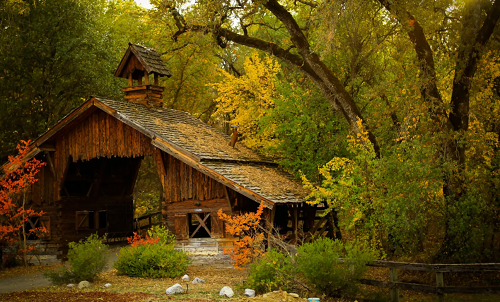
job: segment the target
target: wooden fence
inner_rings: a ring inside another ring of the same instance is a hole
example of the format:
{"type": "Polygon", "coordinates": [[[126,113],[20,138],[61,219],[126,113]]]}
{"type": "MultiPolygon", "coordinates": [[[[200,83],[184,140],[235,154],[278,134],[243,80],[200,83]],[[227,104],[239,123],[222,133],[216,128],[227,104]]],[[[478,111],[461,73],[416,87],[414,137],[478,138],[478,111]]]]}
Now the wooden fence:
{"type": "Polygon", "coordinates": [[[369,262],[368,266],[389,268],[390,277],[390,281],[383,281],[367,279],[361,279],[360,283],[368,285],[390,289],[391,301],[395,302],[399,302],[399,289],[426,293],[437,294],[440,302],[444,301],[444,295],[448,293],[479,294],[500,294],[500,287],[494,286],[481,287],[477,286],[473,287],[469,286],[445,286],[444,281],[444,273],[467,272],[473,272],[500,271],[500,263],[470,264],[433,264],[411,263],[384,261],[378,261],[369,262]],[[436,286],[421,284],[398,282],[398,270],[408,270],[417,271],[434,272],[436,276],[436,286]]]}
{"type": "Polygon", "coordinates": [[[140,233],[141,230],[146,230],[150,228],[155,225],[158,225],[162,223],[162,213],[163,212],[160,211],[152,213],[136,218],[134,222],[134,228],[137,233],[140,233]],[[157,217],[155,222],[154,223],[155,217],[157,217]]]}

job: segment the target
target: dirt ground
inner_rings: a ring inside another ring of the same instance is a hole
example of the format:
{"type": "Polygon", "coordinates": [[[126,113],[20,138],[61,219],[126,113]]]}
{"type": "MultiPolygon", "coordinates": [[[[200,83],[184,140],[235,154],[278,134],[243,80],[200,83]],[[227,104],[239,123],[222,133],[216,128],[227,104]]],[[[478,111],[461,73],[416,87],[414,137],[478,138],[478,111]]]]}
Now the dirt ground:
{"type": "Polygon", "coordinates": [[[92,288],[81,290],[64,286],[49,286],[34,290],[0,294],[0,301],[10,302],[19,301],[73,301],[77,302],[98,301],[110,302],[129,301],[145,302],[166,301],[241,301],[266,302],[277,301],[290,302],[308,301],[305,299],[292,297],[285,292],[274,292],[261,296],[250,298],[243,296],[244,289],[239,286],[247,276],[245,272],[232,268],[210,265],[190,266],[187,273],[192,280],[196,277],[206,280],[205,284],[194,285],[188,282],[188,289],[187,293],[176,295],[165,295],[165,289],[177,283],[186,288],[186,282],[182,282],[180,278],[165,278],[161,279],[133,278],[117,274],[114,269],[101,274],[98,280],[92,284],[92,288]],[[219,291],[224,286],[230,286],[236,294],[230,299],[219,296],[219,291]],[[103,285],[107,283],[113,284],[108,289],[103,285]]]}

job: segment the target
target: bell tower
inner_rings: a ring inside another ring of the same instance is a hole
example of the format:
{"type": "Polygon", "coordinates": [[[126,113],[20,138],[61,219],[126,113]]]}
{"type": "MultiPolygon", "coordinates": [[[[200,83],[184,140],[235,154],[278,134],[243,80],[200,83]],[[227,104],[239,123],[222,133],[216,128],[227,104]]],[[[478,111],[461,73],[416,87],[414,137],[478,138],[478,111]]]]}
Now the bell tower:
{"type": "Polygon", "coordinates": [[[163,95],[164,87],[159,86],[159,77],[166,76],[170,78],[171,74],[162,60],[160,56],[155,50],[138,45],[129,43],[129,46],[116,71],[115,76],[128,79],[128,86],[122,89],[125,93],[125,99],[130,102],[142,104],[148,107],[157,107],[161,108],[163,103],[163,95]]]}

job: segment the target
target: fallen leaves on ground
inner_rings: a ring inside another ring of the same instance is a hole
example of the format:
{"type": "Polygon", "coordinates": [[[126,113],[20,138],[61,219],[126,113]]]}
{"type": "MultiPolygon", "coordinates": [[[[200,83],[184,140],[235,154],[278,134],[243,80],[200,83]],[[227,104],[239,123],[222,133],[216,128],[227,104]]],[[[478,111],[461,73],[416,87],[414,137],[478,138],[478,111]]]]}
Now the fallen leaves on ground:
{"type": "Polygon", "coordinates": [[[20,292],[0,294],[0,301],[9,302],[28,301],[32,302],[61,301],[84,302],[93,302],[97,301],[108,302],[150,301],[157,301],[156,296],[151,294],[139,293],[116,293],[95,291],[73,292],[57,292],[35,291],[24,291],[20,292]]]}

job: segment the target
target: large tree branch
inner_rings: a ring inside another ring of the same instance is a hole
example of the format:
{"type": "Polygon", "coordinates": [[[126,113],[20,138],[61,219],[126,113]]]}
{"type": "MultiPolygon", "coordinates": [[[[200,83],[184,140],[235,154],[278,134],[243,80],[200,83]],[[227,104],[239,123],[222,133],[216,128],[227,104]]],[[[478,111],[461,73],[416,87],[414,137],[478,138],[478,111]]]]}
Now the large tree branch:
{"type": "Polygon", "coordinates": [[[479,30],[474,40],[468,41],[462,37],[462,44],[463,46],[458,55],[453,86],[452,99],[451,97],[452,111],[449,117],[455,131],[468,130],[469,120],[469,96],[472,79],[476,71],[478,62],[480,58],[480,52],[482,48],[487,42],[492,34],[495,27],[500,17],[500,0],[496,0],[492,5],[482,26],[479,30]]]}
{"type": "Polygon", "coordinates": [[[433,52],[428,42],[423,29],[419,22],[408,12],[400,7],[396,4],[391,4],[392,1],[384,0],[378,0],[388,11],[394,14],[399,22],[407,32],[410,40],[413,44],[419,63],[419,67],[424,84],[419,88],[424,101],[431,104],[431,111],[433,115],[431,118],[447,132],[452,128],[451,124],[445,111],[443,101],[438,88],[434,61],[433,52]]]}
{"type": "MultiPolygon", "coordinates": [[[[326,65],[321,61],[319,57],[311,48],[307,38],[292,15],[276,0],[270,0],[263,5],[283,23],[290,35],[291,40],[307,65],[311,67],[319,78],[315,82],[326,97],[330,100],[332,104],[336,104],[340,109],[349,124],[352,132],[359,134],[363,132],[357,120],[364,120],[359,109],[351,96],[346,90],[340,81],[326,65]]],[[[368,131],[368,137],[374,147],[375,152],[380,156],[380,150],[376,139],[372,132],[365,126],[368,131]]]]}

